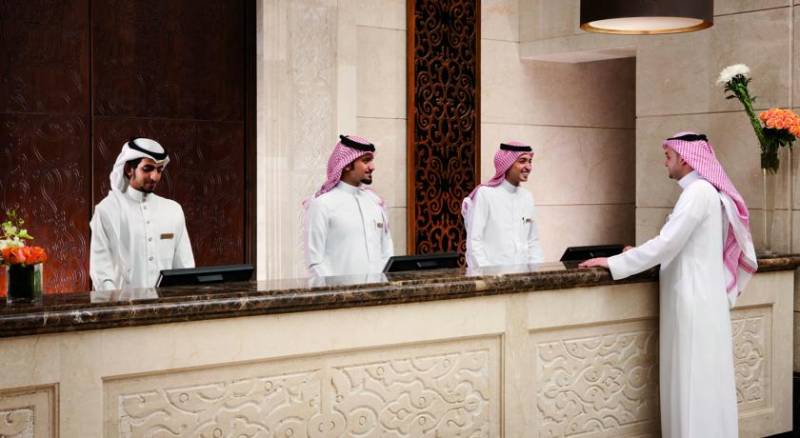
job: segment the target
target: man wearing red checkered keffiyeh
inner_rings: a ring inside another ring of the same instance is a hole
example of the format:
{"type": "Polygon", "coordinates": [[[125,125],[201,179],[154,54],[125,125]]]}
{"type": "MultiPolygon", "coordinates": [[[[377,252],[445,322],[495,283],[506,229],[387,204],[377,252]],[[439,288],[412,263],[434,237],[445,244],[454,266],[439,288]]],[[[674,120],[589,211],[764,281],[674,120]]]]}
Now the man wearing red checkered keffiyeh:
{"type": "Polygon", "coordinates": [[[520,142],[511,141],[501,144],[494,157],[495,175],[487,182],[478,186],[462,201],[462,214],[464,218],[467,234],[467,245],[466,260],[470,268],[500,265],[515,265],[541,262],[543,258],[539,242],[534,200],[532,194],[519,185],[527,180],[532,168],[533,151],[531,147],[520,142]]]}
{"type": "Polygon", "coordinates": [[[607,266],[616,281],[660,264],[660,303],[659,354],[661,429],[663,437],[738,437],[738,421],[731,332],[730,308],[757,268],[749,225],[749,213],[744,201],[724,171],[705,135],[682,131],[663,142],[669,177],[678,181],[682,192],[667,222],[656,237],[637,247],[607,259],[593,259],[583,263],[584,267],[607,266]]]}
{"type": "Polygon", "coordinates": [[[309,274],[315,277],[375,273],[380,273],[386,262],[393,254],[393,245],[389,230],[388,216],[382,199],[367,186],[372,183],[375,147],[365,138],[353,135],[341,135],[328,161],[326,181],[314,195],[304,202],[305,213],[305,228],[306,258],[309,274]]]}

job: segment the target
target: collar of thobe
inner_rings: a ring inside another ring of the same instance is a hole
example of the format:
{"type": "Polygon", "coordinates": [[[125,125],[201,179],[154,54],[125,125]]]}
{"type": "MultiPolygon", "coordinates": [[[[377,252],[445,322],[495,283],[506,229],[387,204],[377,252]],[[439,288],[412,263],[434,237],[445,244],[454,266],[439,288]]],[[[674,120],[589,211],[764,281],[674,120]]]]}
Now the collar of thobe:
{"type": "Polygon", "coordinates": [[[519,186],[516,186],[510,183],[508,180],[504,179],[501,183],[500,186],[505,190],[510,193],[515,193],[519,190],[519,186]]]}
{"type": "Polygon", "coordinates": [[[700,175],[695,171],[693,171],[681,178],[678,182],[678,183],[681,187],[681,188],[685,190],[690,184],[699,179],[701,179],[700,175]]]}
{"type": "Polygon", "coordinates": [[[139,203],[147,201],[148,194],[129,186],[125,192],[125,196],[134,201],[139,203]]]}
{"type": "Polygon", "coordinates": [[[337,186],[338,189],[342,190],[347,193],[353,195],[357,195],[359,194],[364,190],[359,187],[351,185],[347,183],[340,181],[337,186]]]}

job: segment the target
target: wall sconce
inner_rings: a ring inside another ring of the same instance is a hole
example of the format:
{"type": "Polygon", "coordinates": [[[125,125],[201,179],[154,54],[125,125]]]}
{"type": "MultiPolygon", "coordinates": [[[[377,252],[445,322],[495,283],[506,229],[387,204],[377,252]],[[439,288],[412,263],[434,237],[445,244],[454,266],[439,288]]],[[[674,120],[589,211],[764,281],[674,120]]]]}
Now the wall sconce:
{"type": "Polygon", "coordinates": [[[713,26],[713,0],[580,0],[580,26],[584,31],[601,33],[622,34],[658,34],[688,32],[704,29],[713,26]]]}

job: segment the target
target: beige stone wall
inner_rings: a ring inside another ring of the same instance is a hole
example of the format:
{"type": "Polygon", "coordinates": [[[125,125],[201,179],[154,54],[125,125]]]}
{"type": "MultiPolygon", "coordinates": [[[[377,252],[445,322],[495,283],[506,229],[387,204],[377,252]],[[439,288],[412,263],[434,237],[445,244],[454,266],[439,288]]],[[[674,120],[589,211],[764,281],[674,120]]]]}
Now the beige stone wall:
{"type": "Polygon", "coordinates": [[[302,201],[313,194],[324,181],[328,156],[340,133],[357,133],[372,139],[378,147],[374,188],[385,198],[390,211],[396,254],[405,253],[405,64],[405,2],[401,0],[259,0],[258,5],[257,168],[258,180],[257,225],[258,279],[305,276],[302,236],[302,201]]]}
{"type": "MultiPolygon", "coordinates": [[[[634,57],[636,72],[636,191],[636,242],[640,243],[655,235],[664,222],[679,194],[679,186],[665,177],[660,141],[681,129],[707,133],[711,139],[721,162],[750,207],[753,234],[757,247],[762,243],[764,225],[762,183],[758,152],[758,142],[738,101],[725,99],[715,81],[721,69],[733,63],[746,63],[752,71],[751,93],[757,96],[756,109],[763,110],[771,107],[794,108],[796,112],[800,104],[800,47],[798,40],[798,1],[778,0],[716,0],[715,5],[715,23],[711,29],[687,34],[639,37],[588,34],[579,30],[579,0],[520,0],[521,55],[523,59],[559,61],[570,63],[617,57],[634,57]]],[[[800,251],[800,165],[796,153],[791,155],[784,150],[776,191],[776,214],[772,232],[776,251],[787,252],[800,251]]],[[[800,322],[800,312],[794,317],[800,322]]],[[[800,364],[800,354],[795,363],[800,364]]]]}
{"type": "MultiPolygon", "coordinates": [[[[521,437],[578,435],[593,438],[624,436],[658,437],[658,354],[657,283],[638,283],[490,296],[430,302],[245,317],[0,339],[0,433],[6,436],[65,437],[139,437],[168,435],[167,431],[180,436],[392,436],[396,437],[457,436],[521,437]]],[[[768,436],[791,429],[791,349],[782,348],[780,341],[790,336],[794,272],[759,273],[731,315],[741,437],[768,436]]]]}
{"type": "MultiPolygon", "coordinates": [[[[520,27],[521,15],[529,10],[516,0],[484,0],[482,4],[481,137],[481,173],[483,181],[494,174],[493,157],[501,140],[517,139],[532,144],[536,153],[531,178],[525,185],[533,194],[537,204],[540,235],[546,260],[557,260],[567,246],[611,243],[633,243],[634,239],[635,163],[635,63],[629,59],[581,64],[569,64],[520,60],[520,36],[530,34],[530,26],[520,27]]],[[[559,6],[553,12],[562,13],[559,6]]]]}

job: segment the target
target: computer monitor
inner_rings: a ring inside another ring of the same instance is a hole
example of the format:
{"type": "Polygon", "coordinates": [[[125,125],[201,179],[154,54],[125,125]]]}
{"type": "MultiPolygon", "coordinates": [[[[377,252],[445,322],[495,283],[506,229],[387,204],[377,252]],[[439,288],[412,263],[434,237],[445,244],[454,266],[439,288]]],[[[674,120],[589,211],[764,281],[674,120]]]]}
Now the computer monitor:
{"type": "Polygon", "coordinates": [[[598,245],[582,246],[568,247],[561,257],[560,261],[565,262],[577,262],[586,260],[597,257],[608,257],[619,254],[623,251],[624,245],[618,244],[607,244],[605,245],[598,245]]]}
{"type": "Polygon", "coordinates": [[[459,267],[458,260],[458,253],[454,252],[438,253],[440,254],[419,255],[397,256],[391,257],[387,262],[383,270],[384,273],[448,268],[455,268],[459,267]]]}
{"type": "Polygon", "coordinates": [[[229,282],[248,281],[251,279],[254,269],[252,265],[246,264],[241,264],[237,265],[211,266],[206,267],[173,269],[161,271],[155,287],[160,287],[190,285],[200,285],[216,283],[229,282]]]}

